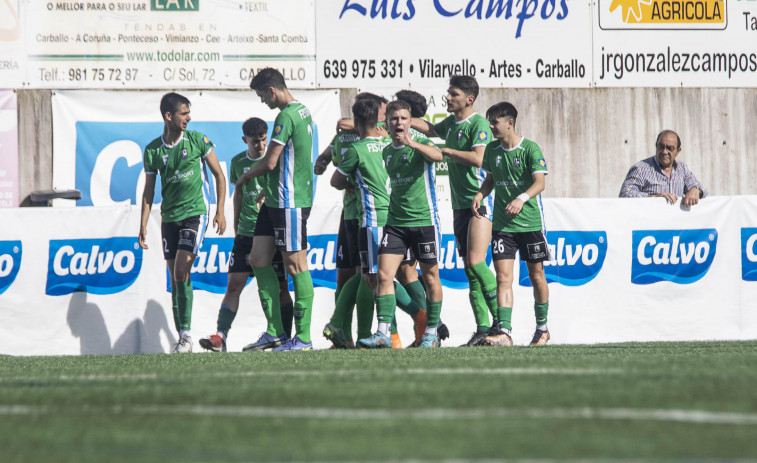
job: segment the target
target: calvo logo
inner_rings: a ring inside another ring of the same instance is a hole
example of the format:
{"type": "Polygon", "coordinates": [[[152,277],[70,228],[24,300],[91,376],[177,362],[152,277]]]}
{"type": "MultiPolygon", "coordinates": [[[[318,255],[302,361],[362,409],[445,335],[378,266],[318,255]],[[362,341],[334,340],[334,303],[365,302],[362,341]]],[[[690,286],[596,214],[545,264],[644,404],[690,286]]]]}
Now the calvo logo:
{"type": "Polygon", "coordinates": [[[22,242],[20,241],[0,241],[0,294],[4,293],[7,288],[14,282],[20,268],[22,252],[22,242]]]}
{"type": "MultiPolygon", "coordinates": [[[[545,275],[548,283],[558,283],[567,286],[578,286],[586,284],[595,278],[602,268],[607,254],[607,236],[605,231],[550,231],[547,235],[547,240],[552,260],[544,262],[545,275]]],[[[519,282],[520,286],[531,286],[526,263],[521,260],[519,282]]]]}
{"type": "Polygon", "coordinates": [[[84,239],[50,240],[46,291],[46,295],[64,295],[79,291],[95,294],[113,294],[121,291],[133,284],[140,272],[142,263],[142,248],[139,248],[137,237],[114,237],[98,239],[84,239]]]}
{"type": "Polygon", "coordinates": [[[745,281],[757,281],[757,228],[742,228],[741,231],[742,267],[742,279],[745,281]]]}
{"type": "Polygon", "coordinates": [[[650,284],[662,281],[669,281],[680,284],[688,284],[698,281],[708,272],[716,253],[718,233],[716,229],[695,229],[691,230],[638,230],[632,232],[632,268],[631,281],[635,284],[650,284]]]}

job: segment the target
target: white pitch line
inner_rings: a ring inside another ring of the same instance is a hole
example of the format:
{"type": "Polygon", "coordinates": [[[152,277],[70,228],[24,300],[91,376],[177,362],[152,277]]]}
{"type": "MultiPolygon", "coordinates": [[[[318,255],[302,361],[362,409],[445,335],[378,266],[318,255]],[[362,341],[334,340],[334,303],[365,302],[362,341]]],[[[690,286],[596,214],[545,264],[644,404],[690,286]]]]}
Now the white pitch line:
{"type": "MultiPolygon", "coordinates": [[[[197,375],[182,373],[176,376],[152,374],[136,374],[118,375],[114,374],[92,375],[25,376],[0,378],[0,382],[42,382],[57,381],[66,382],[83,381],[87,382],[102,381],[147,380],[163,380],[184,379],[199,376],[213,376],[219,378],[248,377],[278,377],[348,376],[375,375],[375,371],[341,369],[326,371],[262,371],[199,373],[197,375]]],[[[468,368],[416,369],[389,369],[384,374],[407,375],[589,375],[620,374],[624,372],[620,369],[592,369],[528,368],[492,368],[486,369],[468,368]]]]}
{"type": "Polygon", "coordinates": [[[17,405],[0,405],[0,415],[30,416],[60,414],[101,415],[166,415],[216,417],[352,420],[358,421],[381,420],[452,420],[511,419],[544,419],[678,422],[695,424],[757,425],[757,413],[744,413],[716,412],[700,410],[660,409],[599,408],[527,408],[443,409],[439,408],[411,410],[308,408],[193,405],[139,405],[104,407],[93,407],[85,406],[74,409],[17,405]]]}

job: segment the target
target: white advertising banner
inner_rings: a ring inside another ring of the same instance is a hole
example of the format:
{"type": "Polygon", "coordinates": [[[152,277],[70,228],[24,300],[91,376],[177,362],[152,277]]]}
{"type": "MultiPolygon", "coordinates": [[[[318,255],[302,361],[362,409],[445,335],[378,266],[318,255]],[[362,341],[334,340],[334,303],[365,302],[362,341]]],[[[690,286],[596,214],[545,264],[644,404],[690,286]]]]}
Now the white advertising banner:
{"type": "Polygon", "coordinates": [[[0,90],[0,208],[15,207],[19,204],[18,165],[18,117],[16,92],[9,90],[0,90]]]}
{"type": "MultiPolygon", "coordinates": [[[[691,209],[668,205],[663,199],[544,199],[552,261],[545,268],[550,288],[549,326],[553,344],[569,344],[638,341],[737,340],[757,338],[757,314],[753,302],[757,296],[757,196],[709,197],[691,209]]],[[[167,352],[177,336],[173,325],[165,266],[159,245],[143,250],[137,246],[139,208],[129,205],[110,207],[0,209],[0,220],[9,225],[0,229],[0,335],[5,341],[0,349],[1,354],[30,355],[167,352]]],[[[315,348],[327,348],[329,344],[319,333],[332,314],[335,273],[335,244],[340,208],[338,202],[317,201],[309,220],[308,261],[316,288],[311,331],[315,348]]],[[[210,231],[191,273],[195,291],[192,327],[195,340],[215,330],[217,313],[225,288],[232,237],[228,231],[222,238],[210,231]]],[[[466,342],[474,328],[461,262],[453,248],[450,210],[442,209],[443,239],[440,271],[444,288],[442,318],[452,332],[447,347],[466,342]]],[[[253,279],[244,290],[239,314],[230,333],[229,348],[235,352],[256,338],[265,326],[253,279]]],[[[534,324],[532,292],[522,264],[515,268],[513,335],[516,345],[526,345],[530,340],[534,324]]],[[[412,320],[400,312],[398,322],[403,343],[412,341],[412,320]]],[[[148,240],[161,236],[157,208],[149,221],[148,240]]]]}
{"type": "Polygon", "coordinates": [[[260,1],[198,0],[57,1],[12,1],[0,2],[0,11],[7,9],[16,16],[0,16],[0,86],[43,88],[246,88],[257,69],[271,66],[283,71],[291,88],[315,88],[315,60],[314,1],[292,0],[260,1]],[[4,66],[13,68],[13,73],[5,73],[4,66]],[[23,55],[18,53],[20,44],[23,55]]]}
{"type": "Polygon", "coordinates": [[[753,87],[757,79],[757,12],[753,1],[743,0],[596,0],[597,18],[594,22],[593,48],[594,56],[594,83],[601,87],[753,87]]]}
{"type": "MultiPolygon", "coordinates": [[[[159,109],[162,92],[59,91],[53,95],[53,186],[58,189],[77,189],[83,193],[80,201],[55,200],[55,206],[107,206],[121,204],[139,204],[144,184],[142,157],[145,146],[163,133],[163,124],[159,109]]],[[[253,91],[248,90],[236,92],[183,92],[191,102],[191,120],[188,129],[206,134],[215,145],[215,151],[228,177],[228,169],[232,157],[248,148],[242,140],[241,124],[250,117],[258,117],[268,122],[269,134],[278,111],[263,105],[253,91]]],[[[314,123],[314,157],[329,145],[334,134],[335,124],[340,116],[339,93],[333,90],[307,91],[293,89],[293,95],[310,109],[314,123]]],[[[320,194],[339,196],[330,189],[319,189],[320,194]]],[[[215,190],[211,188],[211,200],[215,204],[215,190]]],[[[156,203],[161,201],[158,184],[156,203]]],[[[227,188],[227,194],[231,195],[234,191],[227,188]]],[[[225,204],[232,204],[228,197],[225,204]]]]}
{"type": "Polygon", "coordinates": [[[446,86],[451,75],[473,75],[481,87],[589,87],[592,79],[591,30],[591,3],[562,0],[485,1],[451,0],[416,1],[323,0],[318,2],[316,17],[318,83],[319,87],[372,87],[417,88],[446,86]]]}
{"type": "Polygon", "coordinates": [[[597,0],[589,3],[566,0],[207,0],[41,1],[6,0],[0,3],[0,88],[192,89],[245,88],[258,69],[270,66],[281,70],[292,88],[351,88],[355,87],[426,88],[445,85],[452,74],[474,75],[482,88],[696,87],[752,87],[757,75],[757,15],[750,0],[597,0]]]}

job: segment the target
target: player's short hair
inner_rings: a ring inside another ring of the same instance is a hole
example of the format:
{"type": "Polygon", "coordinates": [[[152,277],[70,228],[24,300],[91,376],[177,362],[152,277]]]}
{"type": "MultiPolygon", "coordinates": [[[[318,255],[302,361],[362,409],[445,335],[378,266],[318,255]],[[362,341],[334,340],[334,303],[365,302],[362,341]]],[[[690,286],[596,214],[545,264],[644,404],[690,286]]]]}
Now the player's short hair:
{"type": "Polygon", "coordinates": [[[256,117],[253,117],[248,119],[243,123],[242,127],[243,135],[249,137],[258,137],[262,135],[266,135],[268,130],[267,123],[261,119],[256,117]]]}
{"type": "Polygon", "coordinates": [[[370,99],[376,101],[381,104],[381,103],[385,104],[389,102],[388,101],[387,99],[379,95],[374,94],[369,92],[362,92],[355,96],[355,102],[360,101],[366,99],[370,99]]]}
{"type": "Polygon", "coordinates": [[[170,92],[163,95],[161,99],[160,106],[161,115],[163,116],[167,113],[173,114],[178,111],[180,106],[183,105],[191,106],[190,100],[184,96],[180,94],[174,92],[170,92]]]}
{"type": "Polygon", "coordinates": [[[516,121],[518,113],[517,109],[511,103],[507,102],[501,102],[491,106],[487,111],[486,116],[487,120],[491,121],[498,118],[512,119],[514,125],[516,121]]]}
{"type": "Polygon", "coordinates": [[[412,111],[410,104],[403,100],[395,100],[387,104],[386,111],[387,118],[394,112],[398,110],[404,109],[411,113],[412,111]]]}
{"type": "Polygon", "coordinates": [[[467,95],[471,95],[477,98],[479,91],[479,86],[476,80],[473,76],[461,75],[451,76],[448,86],[460,89],[460,90],[467,95]]]}
{"type": "Polygon", "coordinates": [[[250,88],[255,91],[259,91],[267,89],[271,87],[278,89],[287,89],[284,76],[277,69],[271,68],[264,68],[256,73],[252,79],[250,84],[250,88]]]}
{"type": "Polygon", "coordinates": [[[681,145],[681,141],[680,137],[675,131],[667,129],[666,129],[662,131],[658,134],[658,135],[655,142],[655,147],[656,147],[660,140],[662,136],[666,135],[667,134],[671,134],[671,133],[675,135],[677,139],[677,149],[680,149],[681,145]]]}
{"type": "Polygon", "coordinates": [[[411,107],[411,116],[417,118],[423,117],[426,113],[428,106],[426,98],[421,94],[412,90],[401,90],[395,93],[396,100],[401,100],[407,102],[411,107]]]}
{"type": "Polygon", "coordinates": [[[375,126],[378,121],[378,115],[381,103],[379,101],[372,99],[362,99],[355,102],[352,107],[352,112],[356,127],[363,126],[375,126]]]}

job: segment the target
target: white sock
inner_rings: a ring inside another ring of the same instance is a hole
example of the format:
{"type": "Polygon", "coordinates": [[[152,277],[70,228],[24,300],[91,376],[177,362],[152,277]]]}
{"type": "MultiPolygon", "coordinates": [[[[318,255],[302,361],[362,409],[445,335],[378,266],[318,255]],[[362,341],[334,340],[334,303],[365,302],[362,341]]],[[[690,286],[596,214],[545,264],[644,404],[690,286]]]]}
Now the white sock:
{"type": "Polygon", "coordinates": [[[380,322],[378,325],[378,331],[386,335],[389,335],[390,325],[390,323],[388,323],[380,322]]]}
{"type": "Polygon", "coordinates": [[[437,327],[431,327],[427,326],[425,330],[425,334],[433,334],[435,337],[437,334],[437,327]]]}
{"type": "Polygon", "coordinates": [[[191,331],[189,330],[180,330],[179,332],[179,336],[180,338],[186,335],[190,337],[191,337],[191,331]]]}

